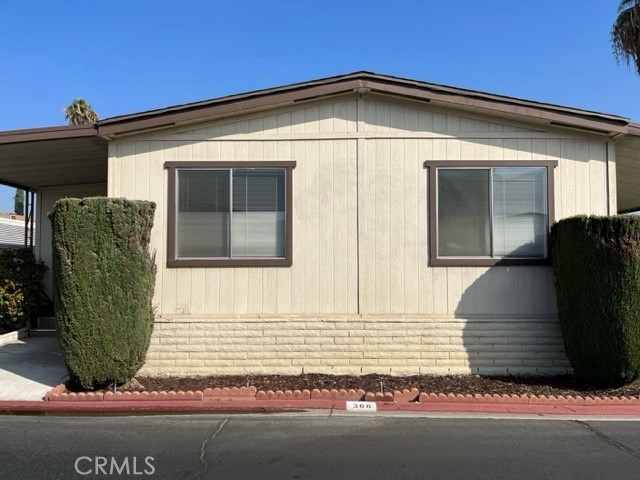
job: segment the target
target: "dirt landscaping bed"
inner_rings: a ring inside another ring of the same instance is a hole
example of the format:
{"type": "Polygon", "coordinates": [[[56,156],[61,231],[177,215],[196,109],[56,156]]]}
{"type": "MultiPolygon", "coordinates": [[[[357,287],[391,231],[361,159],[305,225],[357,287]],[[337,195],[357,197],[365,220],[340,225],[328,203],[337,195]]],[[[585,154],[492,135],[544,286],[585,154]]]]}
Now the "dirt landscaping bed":
{"type": "Polygon", "coordinates": [[[170,377],[138,377],[134,385],[117,389],[121,391],[203,391],[207,388],[240,387],[254,386],[258,391],[332,389],[361,389],[368,392],[391,392],[398,390],[417,388],[420,392],[450,394],[489,394],[565,396],[622,397],[640,397],[640,380],[628,386],[612,389],[599,389],[580,384],[573,376],[539,377],[525,377],[501,376],[489,377],[473,375],[462,375],[440,376],[425,375],[401,377],[384,375],[368,375],[362,376],[305,374],[296,376],[286,375],[246,376],[170,377]]]}

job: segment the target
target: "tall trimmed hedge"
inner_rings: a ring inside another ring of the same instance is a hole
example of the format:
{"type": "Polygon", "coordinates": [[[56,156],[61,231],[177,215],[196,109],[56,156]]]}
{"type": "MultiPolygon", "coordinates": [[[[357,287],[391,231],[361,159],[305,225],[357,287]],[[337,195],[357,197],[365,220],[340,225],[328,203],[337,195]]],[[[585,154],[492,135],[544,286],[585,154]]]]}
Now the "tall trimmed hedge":
{"type": "Polygon", "coordinates": [[[640,376],[640,217],[635,216],[591,217],[580,216],[559,221],[551,229],[551,250],[556,283],[558,314],[562,330],[567,355],[578,378],[595,385],[614,386],[630,382],[640,376]]]}
{"type": "Polygon", "coordinates": [[[50,216],[53,233],[53,257],[54,299],[59,338],[66,366],[72,382],[85,389],[94,389],[115,383],[122,384],[131,379],[144,363],[154,323],[152,301],[155,279],[155,263],[149,249],[149,244],[155,206],[153,202],[98,197],[81,199],[62,199],[56,203],[50,216]]]}

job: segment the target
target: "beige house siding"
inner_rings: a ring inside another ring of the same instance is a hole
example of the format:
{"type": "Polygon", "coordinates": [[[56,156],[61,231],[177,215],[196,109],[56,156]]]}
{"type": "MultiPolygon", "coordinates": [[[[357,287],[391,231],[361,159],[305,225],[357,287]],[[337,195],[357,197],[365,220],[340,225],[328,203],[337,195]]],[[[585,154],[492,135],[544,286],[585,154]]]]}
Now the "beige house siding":
{"type": "Polygon", "coordinates": [[[49,298],[53,298],[53,282],[51,270],[52,252],[52,230],[50,221],[48,215],[53,209],[55,202],[62,198],[67,198],[72,197],[79,198],[95,196],[103,196],[107,194],[107,185],[103,183],[101,184],[71,185],[50,187],[46,187],[38,190],[36,210],[36,225],[35,252],[36,258],[41,258],[48,268],[45,274],[44,283],[45,291],[49,298]]]}
{"type": "Polygon", "coordinates": [[[155,301],[159,315],[146,369],[147,373],[221,373],[318,371],[360,373],[563,372],[567,367],[556,317],[552,274],[549,267],[430,267],[428,263],[427,173],[424,160],[559,160],[555,173],[555,219],[582,213],[605,214],[616,207],[608,198],[615,172],[611,145],[603,138],[558,130],[549,131],[468,113],[463,114],[386,97],[353,95],[207,124],[126,137],[110,145],[108,195],[154,200],[158,208],[151,242],[159,254],[155,301]],[[296,160],[293,176],[293,265],[289,268],[165,268],[167,182],[164,161],[251,161],[296,160]]]}

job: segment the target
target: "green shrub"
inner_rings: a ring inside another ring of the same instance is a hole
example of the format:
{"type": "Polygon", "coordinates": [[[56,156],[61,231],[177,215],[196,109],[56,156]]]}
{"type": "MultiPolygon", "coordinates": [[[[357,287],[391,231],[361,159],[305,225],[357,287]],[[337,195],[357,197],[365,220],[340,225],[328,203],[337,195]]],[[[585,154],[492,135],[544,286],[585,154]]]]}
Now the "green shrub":
{"type": "Polygon", "coordinates": [[[592,216],[565,219],[553,225],[551,236],[551,250],[556,283],[558,314],[563,334],[566,353],[578,378],[595,385],[610,386],[631,382],[640,375],[640,217],[630,216],[596,217],[592,216]]]}
{"type": "Polygon", "coordinates": [[[96,197],[81,199],[62,199],[56,203],[52,212],[54,296],[58,334],[66,366],[72,383],[86,389],[100,388],[114,383],[121,384],[130,380],[144,363],[153,327],[154,315],[152,300],[155,278],[155,262],[149,250],[149,244],[155,206],[153,202],[96,197]]]}
{"type": "Polygon", "coordinates": [[[48,300],[42,282],[47,268],[42,262],[37,261],[31,249],[21,248],[0,250],[0,324],[12,329],[17,329],[26,326],[31,318],[47,305],[48,300]]]}

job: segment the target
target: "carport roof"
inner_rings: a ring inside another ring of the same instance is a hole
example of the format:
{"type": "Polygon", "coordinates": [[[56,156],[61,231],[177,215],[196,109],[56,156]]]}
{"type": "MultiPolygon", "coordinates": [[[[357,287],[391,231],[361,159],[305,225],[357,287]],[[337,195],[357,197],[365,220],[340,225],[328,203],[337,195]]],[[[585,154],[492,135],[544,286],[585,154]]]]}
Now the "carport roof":
{"type": "Polygon", "coordinates": [[[357,72],[348,74],[142,112],[108,118],[88,126],[65,126],[0,132],[0,183],[33,190],[46,186],[56,185],[107,182],[108,140],[140,132],[214,120],[218,118],[263,110],[346,93],[371,93],[398,96],[445,107],[497,116],[550,127],[566,128],[609,137],[619,146],[616,160],[618,167],[618,203],[621,209],[640,206],[640,126],[624,117],[528,100],[366,72],[357,72]]]}
{"type": "Polygon", "coordinates": [[[96,126],[68,126],[7,131],[0,132],[0,183],[28,190],[36,190],[45,186],[98,183],[106,182],[107,174],[107,140],[98,136],[96,126]]]}

